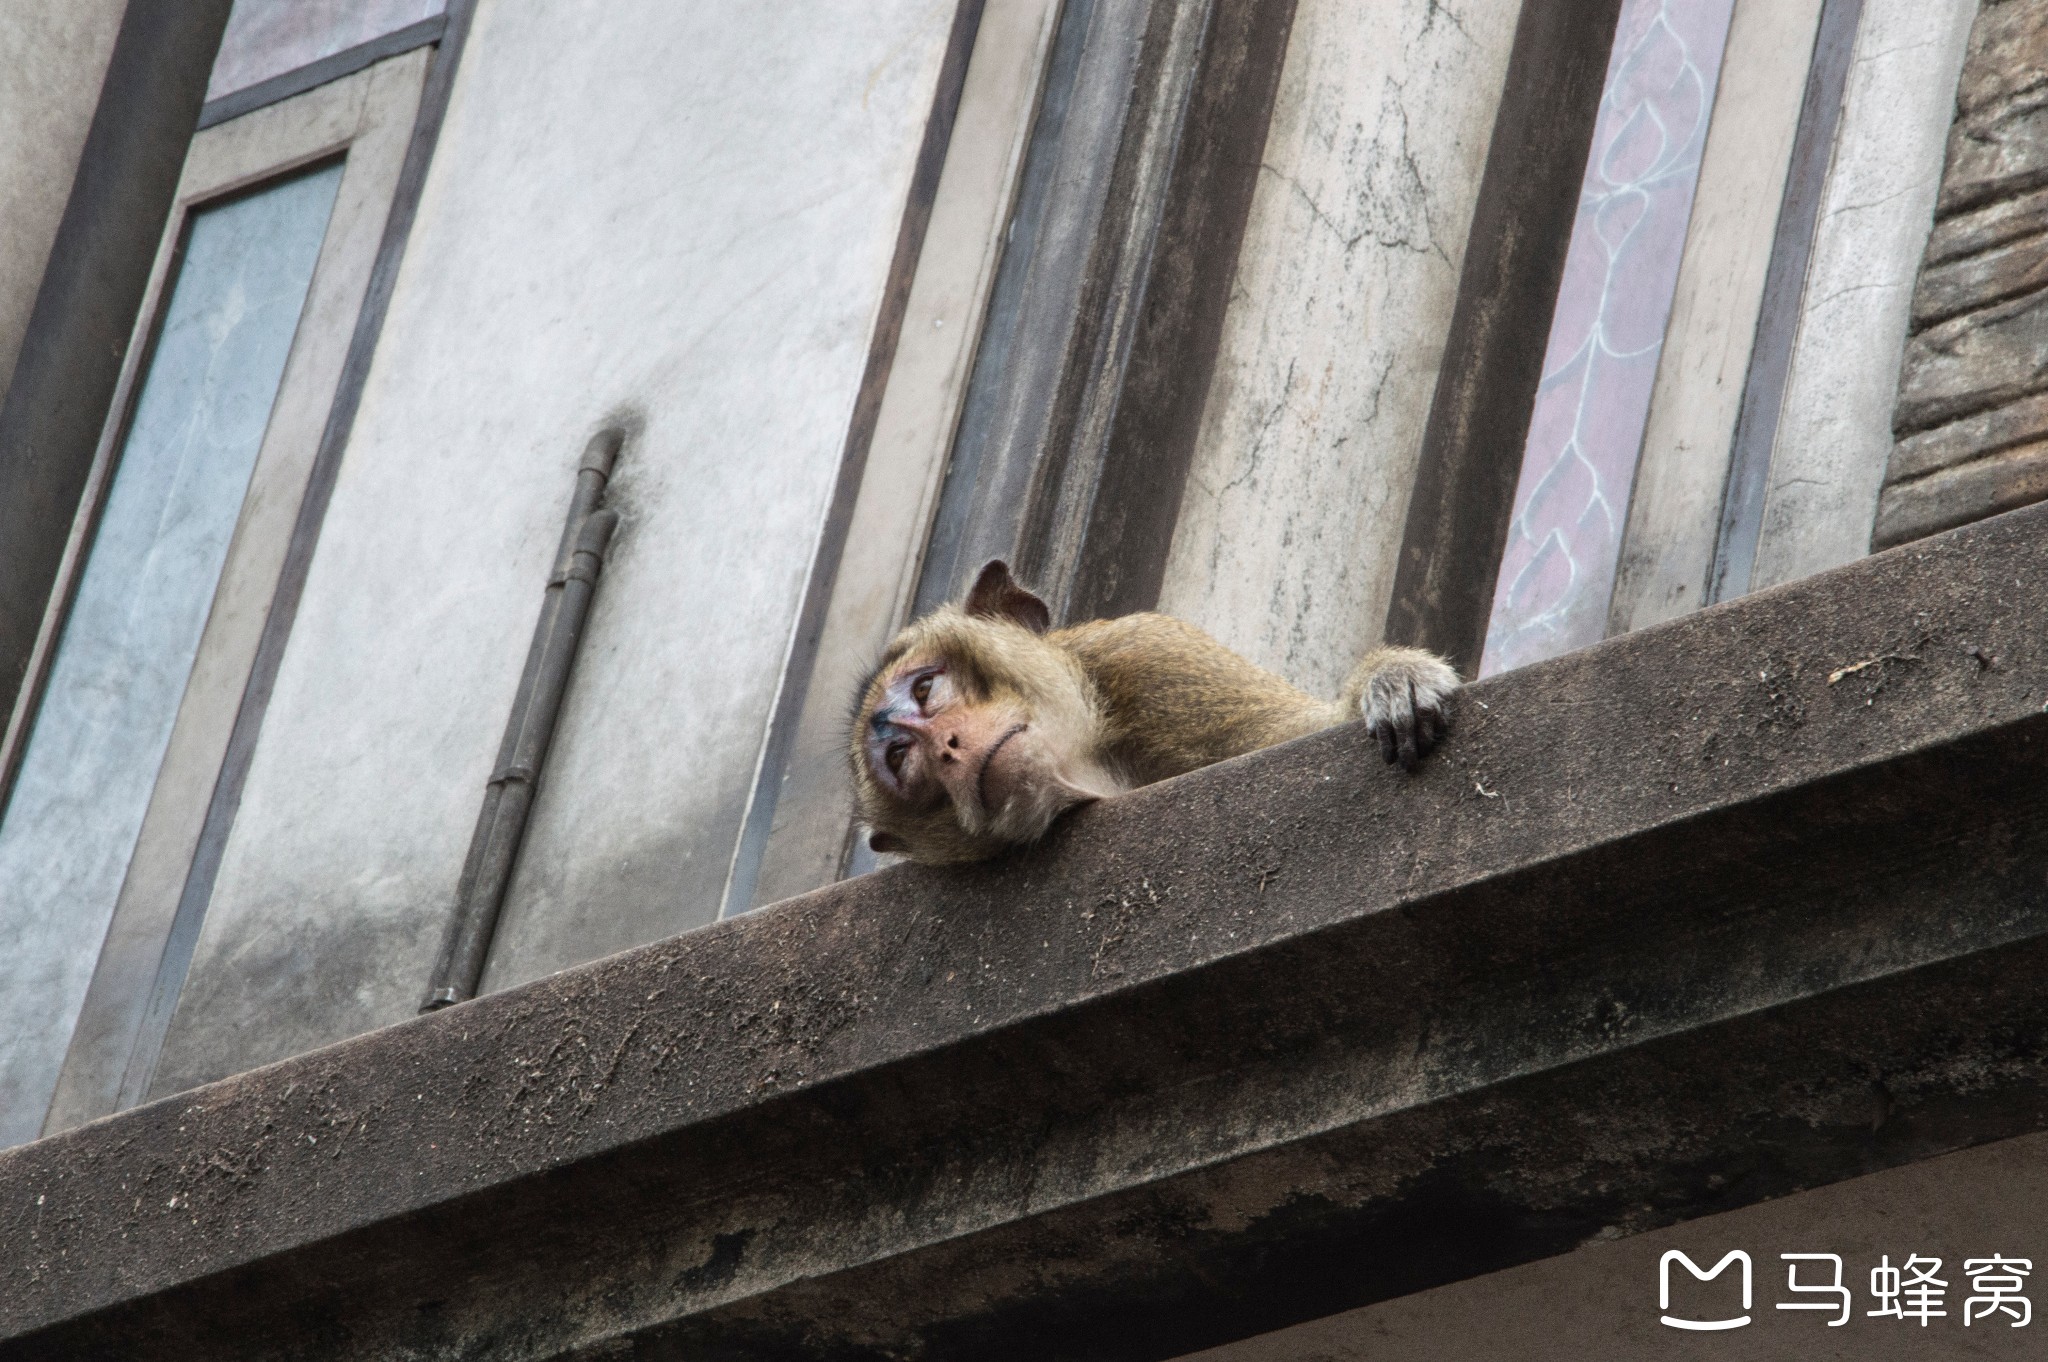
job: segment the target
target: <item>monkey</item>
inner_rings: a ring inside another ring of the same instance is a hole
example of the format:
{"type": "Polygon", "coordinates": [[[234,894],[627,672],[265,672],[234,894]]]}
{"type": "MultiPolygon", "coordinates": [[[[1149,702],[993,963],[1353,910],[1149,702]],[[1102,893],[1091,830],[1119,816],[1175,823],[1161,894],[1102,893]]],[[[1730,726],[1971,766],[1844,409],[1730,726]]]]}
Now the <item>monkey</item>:
{"type": "Polygon", "coordinates": [[[1334,703],[1320,701],[1238,655],[1190,623],[1149,611],[1052,630],[1049,608],[997,559],[985,565],[962,604],[943,606],[906,626],[892,641],[857,693],[848,743],[858,810],[873,849],[930,864],[979,861],[1040,839],[1061,815],[1081,805],[1354,719],[1364,719],[1385,760],[1413,773],[1448,730],[1448,703],[1462,681],[1448,661],[1416,647],[1377,647],[1359,662],[1334,703]]]}

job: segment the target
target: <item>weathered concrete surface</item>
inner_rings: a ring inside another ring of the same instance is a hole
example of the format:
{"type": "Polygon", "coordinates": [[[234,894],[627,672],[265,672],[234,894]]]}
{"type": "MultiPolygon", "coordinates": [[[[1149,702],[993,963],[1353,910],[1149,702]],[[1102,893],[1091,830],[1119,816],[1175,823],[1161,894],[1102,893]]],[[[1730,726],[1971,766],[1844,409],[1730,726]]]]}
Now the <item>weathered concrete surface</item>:
{"type": "Polygon", "coordinates": [[[2048,441],[2033,441],[1943,468],[1889,489],[1882,502],[1874,536],[1879,543],[1902,543],[1955,526],[2048,498],[2048,441]]]}
{"type": "Polygon", "coordinates": [[[1907,341],[1914,283],[1926,246],[1942,176],[1944,148],[1977,0],[1865,0],[1813,244],[1771,460],[1751,585],[1759,587],[1785,582],[1853,560],[1867,552],[1893,438],[1890,413],[1898,392],[1899,360],[1907,341]]]}
{"type": "Polygon", "coordinates": [[[1992,201],[1980,207],[1939,220],[1930,234],[1926,262],[1931,265],[1946,263],[2032,235],[2039,230],[2042,213],[2048,213],[2048,190],[2036,190],[1992,201]]]}
{"type": "Polygon", "coordinates": [[[2048,437],[2048,394],[2040,394],[1966,417],[1952,423],[1902,438],[1894,449],[1888,476],[1900,482],[1969,461],[1986,451],[1994,451],[2048,437]]]}
{"type": "Polygon", "coordinates": [[[0,84],[0,126],[9,129],[4,151],[0,151],[0,238],[8,247],[0,257],[0,394],[6,390],[68,196],[127,0],[74,0],[63,5],[11,5],[0,11],[0,68],[15,74],[0,84]]]}
{"type": "Polygon", "coordinates": [[[1971,33],[1933,231],[1913,299],[1913,335],[1904,352],[1894,424],[1899,440],[1891,455],[1872,541],[1877,548],[1897,544],[2048,496],[2048,466],[2038,442],[2048,434],[2048,234],[2042,216],[2048,205],[2041,183],[2048,175],[2048,0],[1992,0],[1980,9],[1971,33]]]}
{"type": "Polygon", "coordinates": [[[1945,263],[1931,264],[1922,272],[1915,294],[1913,322],[1916,330],[1941,322],[1978,307],[2035,292],[2048,285],[2048,234],[2022,238],[1975,255],[1945,263]]]}
{"type": "Polygon", "coordinates": [[[1937,210],[1943,218],[2048,183],[2048,34],[2048,8],[2038,0],[1986,0],[1972,28],[1967,64],[1957,95],[1957,117],[1949,139],[1949,157],[1937,210]]]}
{"type": "Polygon", "coordinates": [[[2048,291],[2036,291],[2009,298],[1936,325],[1914,337],[1903,366],[1896,420],[1901,431],[1920,431],[2028,396],[2048,383],[2048,291]]]}
{"type": "Polygon", "coordinates": [[[0,1154],[0,1357],[610,1356],[608,1339],[647,1357],[1160,1357],[1961,1146],[2048,1127],[2048,806],[2047,508],[2030,509],[1473,686],[1450,744],[1417,779],[1392,774],[1348,727],[1089,809],[1035,854],[973,871],[887,871],[0,1154]],[[1892,1118],[1871,1134],[1871,1077],[1889,1090],[1892,1118]]]}

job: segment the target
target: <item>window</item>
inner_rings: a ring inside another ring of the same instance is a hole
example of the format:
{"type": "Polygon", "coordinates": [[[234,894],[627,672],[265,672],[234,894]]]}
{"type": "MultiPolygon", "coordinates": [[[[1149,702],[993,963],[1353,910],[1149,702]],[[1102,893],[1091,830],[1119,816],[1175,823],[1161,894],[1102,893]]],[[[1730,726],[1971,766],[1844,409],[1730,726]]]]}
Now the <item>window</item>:
{"type": "Polygon", "coordinates": [[[0,1145],[34,1137],[53,1092],[64,1115],[50,1129],[113,1109],[132,1060],[146,1078],[151,997],[176,986],[179,903],[361,306],[417,107],[428,53],[418,50],[215,126],[195,136],[137,331],[31,671],[0,758],[15,774],[0,821],[0,939],[9,943],[0,970],[0,1145]]]}

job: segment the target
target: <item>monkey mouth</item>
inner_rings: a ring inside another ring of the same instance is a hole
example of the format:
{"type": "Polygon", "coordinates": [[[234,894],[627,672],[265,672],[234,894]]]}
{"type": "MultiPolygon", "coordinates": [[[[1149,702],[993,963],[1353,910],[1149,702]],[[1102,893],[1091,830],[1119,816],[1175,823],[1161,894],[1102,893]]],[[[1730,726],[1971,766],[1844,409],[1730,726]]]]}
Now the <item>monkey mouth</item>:
{"type": "Polygon", "coordinates": [[[976,775],[976,798],[984,816],[991,815],[986,789],[986,779],[995,757],[1005,744],[1028,728],[1027,723],[1018,723],[1007,730],[990,745],[985,754],[976,775]]]}

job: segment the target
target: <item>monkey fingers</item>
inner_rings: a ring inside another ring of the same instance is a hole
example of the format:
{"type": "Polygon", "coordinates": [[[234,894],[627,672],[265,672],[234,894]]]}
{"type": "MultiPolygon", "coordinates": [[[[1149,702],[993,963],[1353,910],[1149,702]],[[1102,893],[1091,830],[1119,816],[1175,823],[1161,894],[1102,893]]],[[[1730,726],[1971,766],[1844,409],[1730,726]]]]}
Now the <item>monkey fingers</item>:
{"type": "Polygon", "coordinates": [[[1390,765],[1398,764],[1404,770],[1413,774],[1449,729],[1447,717],[1441,708],[1421,700],[1410,681],[1405,703],[1396,700],[1386,707],[1389,712],[1369,723],[1368,730],[1377,739],[1383,759],[1390,765]]]}
{"type": "Polygon", "coordinates": [[[1442,708],[1426,707],[1418,711],[1422,726],[1421,750],[1426,756],[1448,732],[1448,719],[1442,708]]]}
{"type": "Polygon", "coordinates": [[[1378,650],[1363,660],[1352,684],[1358,708],[1387,763],[1413,773],[1447,733],[1449,725],[1446,702],[1460,684],[1456,672],[1440,658],[1417,649],[1394,647],[1378,650]]]}

